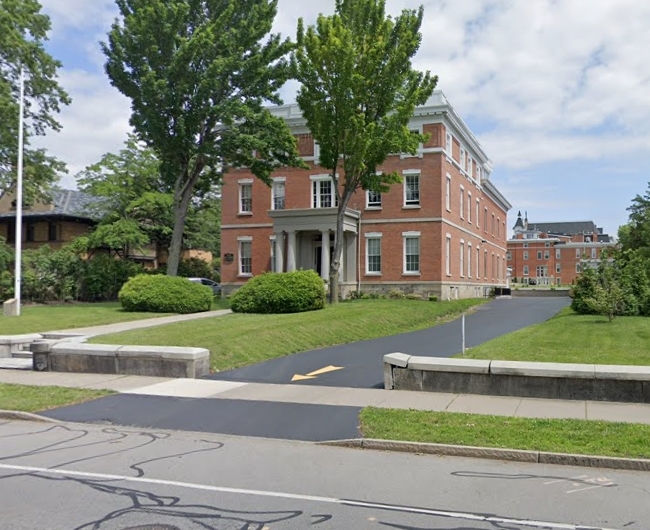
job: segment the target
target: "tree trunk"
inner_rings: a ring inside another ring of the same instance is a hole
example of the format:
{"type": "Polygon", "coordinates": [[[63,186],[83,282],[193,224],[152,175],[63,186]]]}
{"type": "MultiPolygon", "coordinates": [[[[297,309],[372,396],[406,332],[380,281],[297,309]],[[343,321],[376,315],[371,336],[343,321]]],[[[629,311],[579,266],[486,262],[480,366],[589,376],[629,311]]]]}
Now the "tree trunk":
{"type": "Polygon", "coordinates": [[[177,276],[182,246],[182,242],[186,218],[189,205],[193,190],[193,186],[177,184],[174,193],[174,225],[168,253],[167,266],[167,276],[177,276]]]}
{"type": "MultiPolygon", "coordinates": [[[[330,265],[329,282],[329,300],[330,304],[337,304],[339,301],[339,272],[343,247],[344,231],[344,222],[346,209],[352,194],[349,190],[344,190],[338,210],[335,236],[334,251],[330,265]]],[[[323,252],[326,250],[324,242],[323,252]]]]}

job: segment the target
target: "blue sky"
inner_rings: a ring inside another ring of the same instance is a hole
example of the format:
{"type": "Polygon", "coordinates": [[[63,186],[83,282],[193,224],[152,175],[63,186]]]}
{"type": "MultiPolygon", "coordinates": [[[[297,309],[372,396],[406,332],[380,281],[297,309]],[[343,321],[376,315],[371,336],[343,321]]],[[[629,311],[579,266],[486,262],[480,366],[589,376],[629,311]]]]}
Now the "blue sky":
{"type": "MultiPolygon", "coordinates": [[[[397,15],[401,9],[424,5],[423,39],[414,67],[439,75],[439,87],[479,139],[494,164],[492,180],[513,205],[508,224],[512,227],[518,210],[527,211],[531,222],[592,220],[612,235],[627,218],[626,210],[635,194],[644,192],[650,179],[646,170],[650,162],[650,63],[647,59],[647,37],[650,32],[650,3],[645,0],[387,0],[387,12],[397,15]]],[[[53,21],[48,50],[64,64],[60,80],[74,101],[60,116],[64,131],[50,134],[38,142],[67,163],[71,173],[61,181],[65,186],[74,187],[73,175],[108,152],[119,150],[128,133],[129,101],[111,87],[103,71],[103,59],[98,42],[103,39],[117,10],[110,0],[40,0],[53,21]]],[[[313,24],[319,12],[332,13],[335,0],[280,0],[275,30],[293,38],[298,16],[313,24]]],[[[295,83],[282,90],[285,103],[295,100],[295,83]]]]}

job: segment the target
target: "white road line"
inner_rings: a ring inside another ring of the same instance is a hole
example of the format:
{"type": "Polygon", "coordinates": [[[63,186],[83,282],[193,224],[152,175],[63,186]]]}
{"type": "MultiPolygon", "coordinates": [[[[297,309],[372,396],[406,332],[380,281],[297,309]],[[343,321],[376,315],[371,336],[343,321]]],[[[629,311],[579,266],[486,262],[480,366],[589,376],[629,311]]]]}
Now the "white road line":
{"type": "Polygon", "coordinates": [[[375,509],[398,512],[427,515],[500,524],[514,524],[528,527],[555,530],[615,530],[606,528],[560,523],[514,519],[477,514],[421,508],[387,504],[341,499],[330,497],[317,496],[270,491],[225,487],[149,478],[87,472],[54,468],[0,464],[0,470],[6,470],[30,473],[39,473],[100,480],[109,480],[142,483],[207,491],[264,497],[279,498],[375,509]]]}

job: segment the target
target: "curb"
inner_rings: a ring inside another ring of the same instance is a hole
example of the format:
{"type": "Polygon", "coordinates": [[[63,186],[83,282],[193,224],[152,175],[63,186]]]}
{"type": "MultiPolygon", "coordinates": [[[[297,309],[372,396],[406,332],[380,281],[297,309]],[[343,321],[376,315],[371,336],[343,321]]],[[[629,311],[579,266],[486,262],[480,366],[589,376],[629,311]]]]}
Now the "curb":
{"type": "Polygon", "coordinates": [[[557,453],[538,451],[466,446],[444,444],[409,442],[358,438],[360,439],[353,439],[317,442],[318,445],[387,451],[459,457],[494,459],[519,462],[617,469],[637,471],[650,471],[650,459],[638,459],[614,457],[557,453]]]}
{"type": "Polygon", "coordinates": [[[22,411],[0,410],[0,419],[11,420],[36,421],[40,422],[53,423],[62,423],[61,421],[36,414],[22,411]]]}

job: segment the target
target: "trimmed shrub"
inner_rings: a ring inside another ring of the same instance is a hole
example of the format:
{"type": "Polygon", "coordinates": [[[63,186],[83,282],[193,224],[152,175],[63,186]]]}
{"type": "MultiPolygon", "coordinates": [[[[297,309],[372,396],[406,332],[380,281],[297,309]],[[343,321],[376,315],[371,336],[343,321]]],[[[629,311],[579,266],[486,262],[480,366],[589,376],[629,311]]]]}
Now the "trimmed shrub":
{"type": "Polygon", "coordinates": [[[405,296],[407,300],[423,300],[422,296],[414,293],[410,293],[405,296]]]}
{"type": "Polygon", "coordinates": [[[209,287],[191,282],[184,278],[159,275],[152,275],[142,274],[133,277],[126,282],[121,289],[118,296],[124,310],[129,311],[182,313],[181,314],[207,311],[211,309],[213,298],[213,293],[209,287]]]}
{"type": "Polygon", "coordinates": [[[433,302],[437,302],[439,297],[433,294],[429,294],[428,300],[433,302]]]}
{"type": "Polygon", "coordinates": [[[392,289],[388,291],[387,295],[389,299],[401,299],[405,298],[405,295],[401,290],[397,289],[392,289]]]}
{"type": "Polygon", "coordinates": [[[325,304],[325,292],[323,280],[314,270],[301,270],[287,273],[266,273],[252,278],[230,297],[231,308],[234,312],[271,314],[280,313],[294,313],[322,309],[325,304]]]}
{"type": "Polygon", "coordinates": [[[116,300],[120,289],[129,278],[143,273],[143,268],[141,265],[129,260],[116,259],[110,256],[101,254],[93,257],[85,262],[81,280],[81,284],[78,298],[84,301],[91,302],[116,300]]]}

